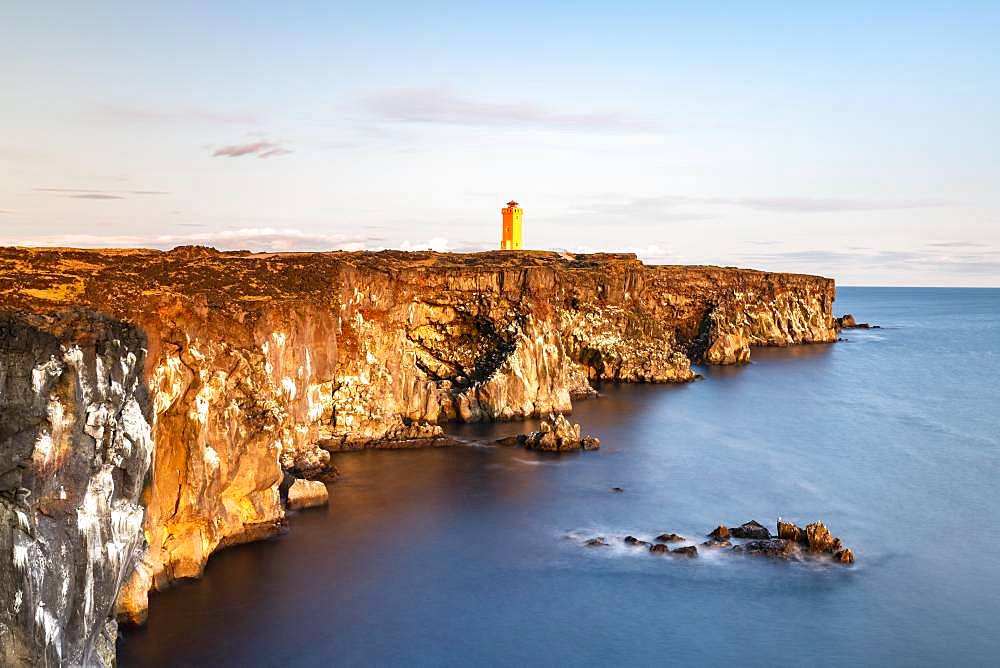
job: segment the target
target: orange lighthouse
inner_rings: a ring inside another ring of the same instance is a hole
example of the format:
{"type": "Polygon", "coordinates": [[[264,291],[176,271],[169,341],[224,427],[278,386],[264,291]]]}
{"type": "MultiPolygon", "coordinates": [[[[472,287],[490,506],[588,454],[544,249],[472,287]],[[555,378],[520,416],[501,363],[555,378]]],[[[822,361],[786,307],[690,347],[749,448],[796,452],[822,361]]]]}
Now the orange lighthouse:
{"type": "Polygon", "coordinates": [[[512,200],[507,203],[507,206],[502,209],[502,238],[500,246],[501,250],[522,250],[522,226],[523,210],[517,202],[512,200]]]}

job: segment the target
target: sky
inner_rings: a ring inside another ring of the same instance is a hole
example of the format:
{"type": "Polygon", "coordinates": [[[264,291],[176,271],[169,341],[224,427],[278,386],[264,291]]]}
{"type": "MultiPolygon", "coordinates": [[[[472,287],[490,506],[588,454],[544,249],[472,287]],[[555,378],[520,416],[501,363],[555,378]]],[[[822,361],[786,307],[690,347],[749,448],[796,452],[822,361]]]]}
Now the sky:
{"type": "Polygon", "coordinates": [[[171,247],[192,242],[222,249],[299,250],[402,248],[471,251],[498,248],[501,206],[514,198],[524,207],[524,246],[537,249],[634,252],[651,264],[711,264],[821,274],[848,285],[1000,286],[1000,2],[587,2],[567,3],[303,2],[39,3],[0,1],[0,245],[171,247]]]}

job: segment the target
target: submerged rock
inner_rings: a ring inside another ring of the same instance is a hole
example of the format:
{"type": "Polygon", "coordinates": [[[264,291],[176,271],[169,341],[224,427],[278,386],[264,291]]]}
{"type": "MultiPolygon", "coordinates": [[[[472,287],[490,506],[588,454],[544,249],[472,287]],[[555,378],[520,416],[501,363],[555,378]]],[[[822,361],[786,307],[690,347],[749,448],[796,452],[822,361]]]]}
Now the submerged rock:
{"type": "Polygon", "coordinates": [[[296,479],[290,487],[288,491],[287,508],[292,509],[300,509],[323,506],[328,504],[328,491],[326,485],[319,481],[314,481],[302,479],[296,479]]]}
{"type": "Polygon", "coordinates": [[[609,546],[604,537],[597,537],[589,539],[585,542],[585,546],[592,547],[609,546]]]}
{"type": "Polygon", "coordinates": [[[613,487],[609,490],[615,493],[623,493],[625,490],[621,487],[613,487]]]}
{"type": "Polygon", "coordinates": [[[702,547],[713,549],[729,548],[733,544],[728,540],[709,540],[701,543],[702,547]]]}
{"type": "Polygon", "coordinates": [[[675,555],[680,557],[691,558],[696,558],[698,555],[698,551],[696,546],[692,545],[675,549],[671,551],[670,555],[675,555]]]}
{"type": "Polygon", "coordinates": [[[744,539],[756,539],[758,540],[770,538],[771,536],[768,529],[754,520],[750,521],[730,530],[730,534],[734,537],[744,539]]]}
{"type": "Polygon", "coordinates": [[[656,541],[665,542],[682,542],[686,540],[686,538],[675,533],[663,533],[655,538],[656,541]]]}

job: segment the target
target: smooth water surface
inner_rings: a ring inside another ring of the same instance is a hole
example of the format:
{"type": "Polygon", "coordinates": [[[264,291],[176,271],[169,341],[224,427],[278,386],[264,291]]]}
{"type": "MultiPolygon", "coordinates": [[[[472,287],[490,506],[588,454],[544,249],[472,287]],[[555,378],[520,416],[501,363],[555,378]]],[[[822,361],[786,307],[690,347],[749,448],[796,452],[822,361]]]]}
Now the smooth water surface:
{"type": "MultiPolygon", "coordinates": [[[[846,343],[757,351],[748,367],[704,369],[706,380],[683,386],[603,386],[600,399],[577,403],[574,419],[603,440],[601,451],[559,456],[493,447],[349,453],[334,457],[344,479],[330,486],[330,508],[292,515],[289,533],[277,540],[231,549],[212,557],[203,579],[152,597],[148,626],[124,631],[119,646],[120,665],[540,665],[644,663],[875,665],[994,665],[1000,655],[1000,416],[1000,290],[841,288],[835,309],[884,326],[879,330],[845,332],[846,343]],[[821,519],[856,552],[854,568],[779,564],[704,553],[696,562],[665,558],[620,544],[626,533],[648,538],[670,530],[698,540],[719,523],[736,524],[754,518],[771,527],[778,516],[803,524],[821,519]],[[582,540],[606,535],[613,547],[585,548],[582,540]]],[[[521,424],[459,426],[453,431],[473,441],[485,441],[529,427],[521,424]]]]}

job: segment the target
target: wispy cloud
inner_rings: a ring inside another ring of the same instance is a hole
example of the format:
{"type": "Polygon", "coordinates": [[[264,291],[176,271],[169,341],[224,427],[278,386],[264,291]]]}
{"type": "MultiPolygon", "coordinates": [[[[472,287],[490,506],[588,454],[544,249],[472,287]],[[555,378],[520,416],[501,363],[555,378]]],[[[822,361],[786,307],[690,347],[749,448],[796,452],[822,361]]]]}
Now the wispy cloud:
{"type": "Polygon", "coordinates": [[[657,219],[661,221],[702,219],[718,217],[722,208],[739,208],[779,213],[830,213],[922,208],[948,206],[947,202],[928,200],[872,200],[848,198],[786,197],[748,197],[661,195],[645,196],[632,196],[616,194],[606,194],[596,196],[578,207],[578,211],[637,218],[657,219]]]}
{"type": "Polygon", "coordinates": [[[79,199],[106,200],[120,200],[125,199],[125,197],[118,195],[103,193],[83,193],[81,194],[76,194],[64,195],[65,197],[79,199]]]}
{"type": "Polygon", "coordinates": [[[377,236],[357,236],[308,232],[293,228],[281,228],[259,227],[200,233],[184,233],[157,235],[114,235],[68,234],[9,239],[6,243],[22,246],[121,247],[169,249],[179,245],[193,244],[212,246],[224,250],[281,251],[361,250],[381,247],[382,238],[377,236]]]}
{"type": "Polygon", "coordinates": [[[256,117],[249,114],[200,109],[157,109],[129,106],[108,105],[101,108],[101,113],[115,120],[128,122],[194,124],[241,125],[252,125],[258,122],[256,117]]]}
{"type": "Polygon", "coordinates": [[[895,270],[899,272],[960,275],[990,277],[1000,277],[1000,263],[995,252],[950,252],[946,250],[872,250],[851,252],[832,250],[805,249],[788,251],[746,253],[739,256],[741,262],[763,267],[772,266],[780,268],[796,265],[811,273],[818,272],[832,273],[849,269],[863,269],[869,271],[895,270]]]}
{"type": "Polygon", "coordinates": [[[763,198],[702,198],[703,203],[736,206],[765,211],[795,213],[814,213],[908,209],[926,208],[948,206],[947,202],[928,200],[875,200],[799,197],[767,197],[763,198]]]}
{"type": "Polygon", "coordinates": [[[479,101],[461,97],[446,89],[436,88],[397,88],[379,91],[369,96],[365,102],[367,110],[390,122],[466,125],[533,126],[554,129],[605,131],[633,131],[650,129],[648,122],[620,112],[564,112],[547,109],[541,106],[522,101],[509,103],[479,101]]]}
{"type": "Polygon", "coordinates": [[[259,140],[257,141],[241,144],[226,145],[215,150],[212,154],[213,157],[230,157],[255,156],[259,158],[266,158],[284,155],[293,152],[273,142],[265,140],[259,140]]]}
{"type": "Polygon", "coordinates": [[[77,199],[102,200],[118,200],[127,199],[126,195],[146,196],[165,195],[170,194],[166,191],[148,190],[114,190],[71,188],[44,187],[42,188],[34,188],[34,192],[50,193],[58,196],[77,199]]]}
{"type": "Polygon", "coordinates": [[[948,241],[946,242],[931,242],[927,244],[927,246],[943,248],[970,248],[987,247],[987,244],[963,241],[948,241]]]}

